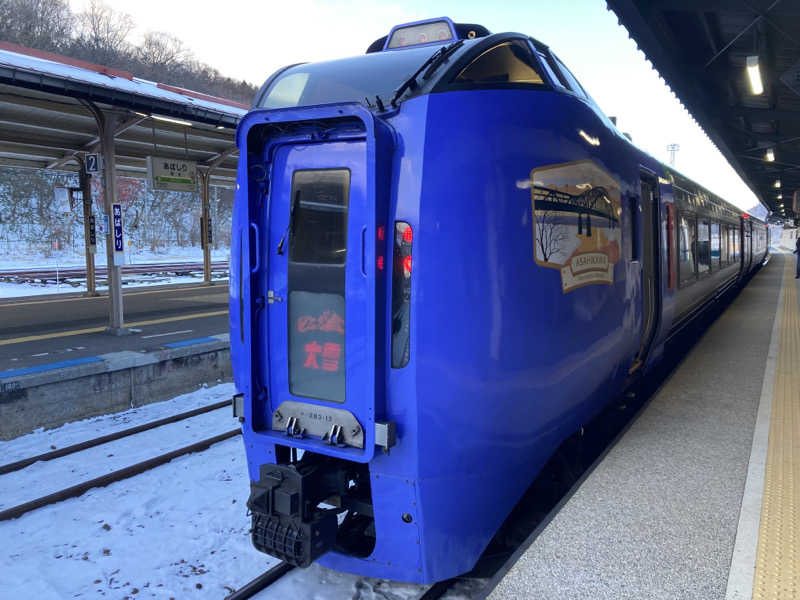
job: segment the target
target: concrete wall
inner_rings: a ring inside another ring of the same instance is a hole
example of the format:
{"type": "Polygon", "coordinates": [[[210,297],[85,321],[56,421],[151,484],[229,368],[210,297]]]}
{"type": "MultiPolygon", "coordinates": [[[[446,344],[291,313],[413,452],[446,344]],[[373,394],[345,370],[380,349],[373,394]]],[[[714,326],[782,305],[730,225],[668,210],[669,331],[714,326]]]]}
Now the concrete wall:
{"type": "Polygon", "coordinates": [[[122,352],[101,355],[99,361],[0,380],[0,439],[7,440],[29,432],[40,427],[53,428],[78,419],[125,410],[140,405],[164,400],[195,390],[204,383],[231,380],[230,352],[227,334],[213,337],[195,344],[148,353],[122,352]]]}

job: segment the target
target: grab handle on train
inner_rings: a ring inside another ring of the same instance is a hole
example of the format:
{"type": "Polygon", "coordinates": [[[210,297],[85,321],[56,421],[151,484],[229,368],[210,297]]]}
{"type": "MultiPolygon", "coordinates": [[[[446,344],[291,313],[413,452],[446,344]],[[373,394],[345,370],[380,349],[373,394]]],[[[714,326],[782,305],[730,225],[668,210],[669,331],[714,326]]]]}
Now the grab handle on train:
{"type": "Polygon", "coordinates": [[[366,235],[367,227],[363,225],[361,235],[361,271],[363,276],[365,277],[367,276],[366,267],[366,235]]]}
{"type": "Polygon", "coordinates": [[[255,263],[250,269],[251,274],[254,274],[260,270],[260,233],[258,225],[253,222],[249,223],[250,228],[255,235],[255,241],[253,246],[255,250],[255,263]]]}

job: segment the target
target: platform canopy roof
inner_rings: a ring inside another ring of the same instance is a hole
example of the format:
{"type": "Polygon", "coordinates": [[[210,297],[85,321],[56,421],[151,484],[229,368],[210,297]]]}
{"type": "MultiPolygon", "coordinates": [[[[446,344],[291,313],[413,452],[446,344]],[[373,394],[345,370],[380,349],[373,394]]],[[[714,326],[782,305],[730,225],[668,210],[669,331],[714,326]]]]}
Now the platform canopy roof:
{"type": "Polygon", "coordinates": [[[800,3],[795,0],[607,0],[607,4],[680,100],[756,195],[764,206],[778,214],[791,214],[791,192],[800,189],[800,3]],[[755,94],[747,71],[748,56],[751,66],[757,62],[764,92],[755,94]],[[768,160],[769,149],[775,160],[768,160]]]}
{"type": "Polygon", "coordinates": [[[195,161],[201,166],[214,166],[211,176],[212,184],[231,186],[235,180],[236,167],[235,128],[248,107],[244,104],[138,78],[126,72],[0,41],[0,165],[72,171],[79,169],[74,156],[87,152],[99,152],[98,128],[89,104],[106,113],[114,113],[121,117],[115,129],[117,174],[140,178],[146,177],[146,157],[151,156],[195,161]]]}

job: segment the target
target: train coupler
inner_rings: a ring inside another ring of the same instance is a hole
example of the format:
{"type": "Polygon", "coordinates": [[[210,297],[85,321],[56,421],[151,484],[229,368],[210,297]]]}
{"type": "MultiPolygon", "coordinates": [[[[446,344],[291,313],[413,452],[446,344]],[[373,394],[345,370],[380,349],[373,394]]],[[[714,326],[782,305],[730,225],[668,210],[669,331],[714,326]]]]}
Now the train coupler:
{"type": "Polygon", "coordinates": [[[259,482],[251,482],[251,493],[247,503],[252,515],[252,540],[255,548],[298,567],[306,567],[335,546],[338,528],[337,510],[328,508],[322,508],[318,506],[322,501],[337,490],[331,488],[331,478],[322,464],[267,464],[261,466],[259,482]]]}

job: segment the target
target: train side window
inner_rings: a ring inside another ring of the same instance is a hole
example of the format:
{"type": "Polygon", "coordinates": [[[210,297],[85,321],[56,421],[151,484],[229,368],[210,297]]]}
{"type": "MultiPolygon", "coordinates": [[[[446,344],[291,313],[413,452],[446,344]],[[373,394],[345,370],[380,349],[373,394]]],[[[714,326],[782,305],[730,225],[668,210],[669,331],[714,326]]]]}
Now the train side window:
{"type": "Polygon", "coordinates": [[[720,266],[728,265],[728,244],[727,227],[723,225],[719,225],[720,231],[720,266]]]}
{"type": "Polygon", "coordinates": [[[711,230],[710,241],[711,266],[712,270],[719,270],[721,266],[720,257],[720,224],[712,222],[710,226],[711,230]]]}
{"type": "Polygon", "coordinates": [[[689,215],[681,214],[679,228],[679,245],[680,285],[683,287],[691,283],[696,279],[695,263],[696,239],[696,217],[689,215]]]}
{"type": "Polygon", "coordinates": [[[479,84],[508,83],[545,84],[537,69],[537,64],[529,47],[522,40],[513,40],[504,42],[486,50],[477,57],[456,76],[455,82],[479,84]]]}
{"type": "Polygon", "coordinates": [[[702,276],[710,271],[710,247],[709,222],[705,219],[698,220],[697,235],[697,248],[696,253],[698,274],[702,276]]]}

